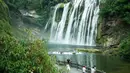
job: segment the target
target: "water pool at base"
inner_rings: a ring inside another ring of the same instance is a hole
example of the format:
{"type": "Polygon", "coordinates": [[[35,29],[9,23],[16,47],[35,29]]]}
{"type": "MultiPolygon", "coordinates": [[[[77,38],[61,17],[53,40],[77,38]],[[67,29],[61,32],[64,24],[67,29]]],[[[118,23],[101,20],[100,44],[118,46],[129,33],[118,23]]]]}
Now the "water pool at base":
{"type": "Polygon", "coordinates": [[[105,71],[107,73],[130,73],[130,63],[125,62],[119,59],[119,57],[115,56],[110,57],[112,56],[105,56],[101,54],[87,53],[83,53],[81,54],[55,54],[57,60],[63,61],[67,61],[65,60],[70,59],[71,61],[71,62],[80,64],[81,65],[85,65],[91,67],[91,65],[96,65],[96,67],[97,69],[105,71]],[[90,56],[93,56],[92,60],[90,57],[89,59],[90,56]],[[88,54],[89,56],[88,58],[88,54]],[[92,63],[94,64],[91,64],[92,63]]]}

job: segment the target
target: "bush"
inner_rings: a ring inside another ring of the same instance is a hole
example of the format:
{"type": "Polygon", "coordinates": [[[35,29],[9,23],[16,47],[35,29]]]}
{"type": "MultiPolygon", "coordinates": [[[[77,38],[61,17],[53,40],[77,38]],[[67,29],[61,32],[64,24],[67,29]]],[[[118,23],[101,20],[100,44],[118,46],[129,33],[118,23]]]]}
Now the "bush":
{"type": "Polygon", "coordinates": [[[129,24],[130,24],[130,20],[129,22],[130,16],[130,12],[129,14],[130,10],[130,1],[128,0],[106,0],[106,2],[105,3],[101,3],[101,9],[100,13],[101,17],[105,18],[104,17],[106,18],[111,17],[120,18],[125,22],[129,24]]]}
{"type": "Polygon", "coordinates": [[[11,73],[27,73],[31,71],[34,71],[34,73],[57,73],[57,69],[54,66],[55,63],[52,62],[48,54],[46,53],[48,52],[44,49],[46,49],[43,45],[45,44],[40,40],[36,40],[32,42],[22,43],[13,37],[9,36],[7,36],[5,37],[0,40],[2,42],[0,43],[2,47],[0,49],[0,55],[1,53],[0,58],[1,58],[0,61],[0,68],[2,72],[11,73]],[[2,41],[3,40],[5,41],[2,41]]]}
{"type": "MultiPolygon", "coordinates": [[[[0,19],[0,73],[29,73],[30,71],[34,71],[34,73],[58,73],[56,67],[54,67],[55,62],[53,61],[52,63],[51,59],[48,54],[46,49],[45,44],[44,42],[40,40],[36,40],[36,39],[32,41],[33,40],[28,39],[24,40],[21,41],[12,36],[11,32],[11,28],[7,20],[2,19],[1,21],[0,19]]],[[[29,37],[33,36],[30,34],[31,35],[27,37],[29,37]]]]}
{"type": "Polygon", "coordinates": [[[119,53],[121,57],[125,60],[130,61],[130,37],[127,38],[121,42],[119,49],[119,53]]]}

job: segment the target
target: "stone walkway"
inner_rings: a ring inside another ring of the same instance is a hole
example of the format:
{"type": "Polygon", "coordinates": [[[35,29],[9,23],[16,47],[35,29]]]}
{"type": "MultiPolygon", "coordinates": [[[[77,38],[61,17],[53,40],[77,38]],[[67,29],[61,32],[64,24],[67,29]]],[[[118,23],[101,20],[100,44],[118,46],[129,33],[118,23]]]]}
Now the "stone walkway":
{"type": "Polygon", "coordinates": [[[82,71],[78,69],[74,68],[70,68],[72,69],[68,72],[71,73],[82,73],[82,71]]]}
{"type": "MultiPolygon", "coordinates": [[[[80,69],[72,68],[72,66],[69,72],[70,73],[82,73],[82,71],[80,69]]],[[[59,69],[63,68],[63,66],[56,65],[59,69]]]]}

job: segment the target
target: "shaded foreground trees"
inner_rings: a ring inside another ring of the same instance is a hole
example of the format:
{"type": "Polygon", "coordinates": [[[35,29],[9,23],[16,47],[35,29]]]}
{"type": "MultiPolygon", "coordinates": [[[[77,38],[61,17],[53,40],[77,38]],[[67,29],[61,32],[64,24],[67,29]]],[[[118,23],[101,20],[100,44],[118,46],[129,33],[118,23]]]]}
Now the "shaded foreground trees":
{"type": "Polygon", "coordinates": [[[8,12],[8,8],[6,4],[1,0],[0,1],[0,73],[30,73],[28,72],[33,71],[35,73],[59,73],[56,71],[58,71],[54,65],[55,64],[54,61],[52,63],[51,59],[47,53],[46,49],[45,44],[44,42],[40,40],[30,41],[20,41],[13,36],[12,35],[10,23],[8,12]]]}

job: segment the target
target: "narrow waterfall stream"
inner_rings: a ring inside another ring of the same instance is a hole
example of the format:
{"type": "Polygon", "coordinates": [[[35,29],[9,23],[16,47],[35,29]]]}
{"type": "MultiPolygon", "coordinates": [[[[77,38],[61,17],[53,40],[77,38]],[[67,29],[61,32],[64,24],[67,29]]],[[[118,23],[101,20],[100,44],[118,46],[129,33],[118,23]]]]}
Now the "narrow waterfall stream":
{"type": "MultiPolygon", "coordinates": [[[[50,37],[49,42],[51,43],[64,44],[81,45],[93,46],[97,45],[95,43],[97,32],[97,22],[99,15],[98,16],[99,10],[99,0],[74,0],[68,3],[62,4],[64,3],[60,3],[55,6],[54,9],[53,17],[50,18],[52,18],[51,22],[50,37]],[[63,6],[63,8],[60,7],[63,6]]],[[[87,54],[87,63],[86,61],[87,65],[87,66],[91,67],[95,65],[96,65],[96,58],[95,54],[87,54]]],[[[47,24],[48,26],[48,23],[47,24]]]]}

